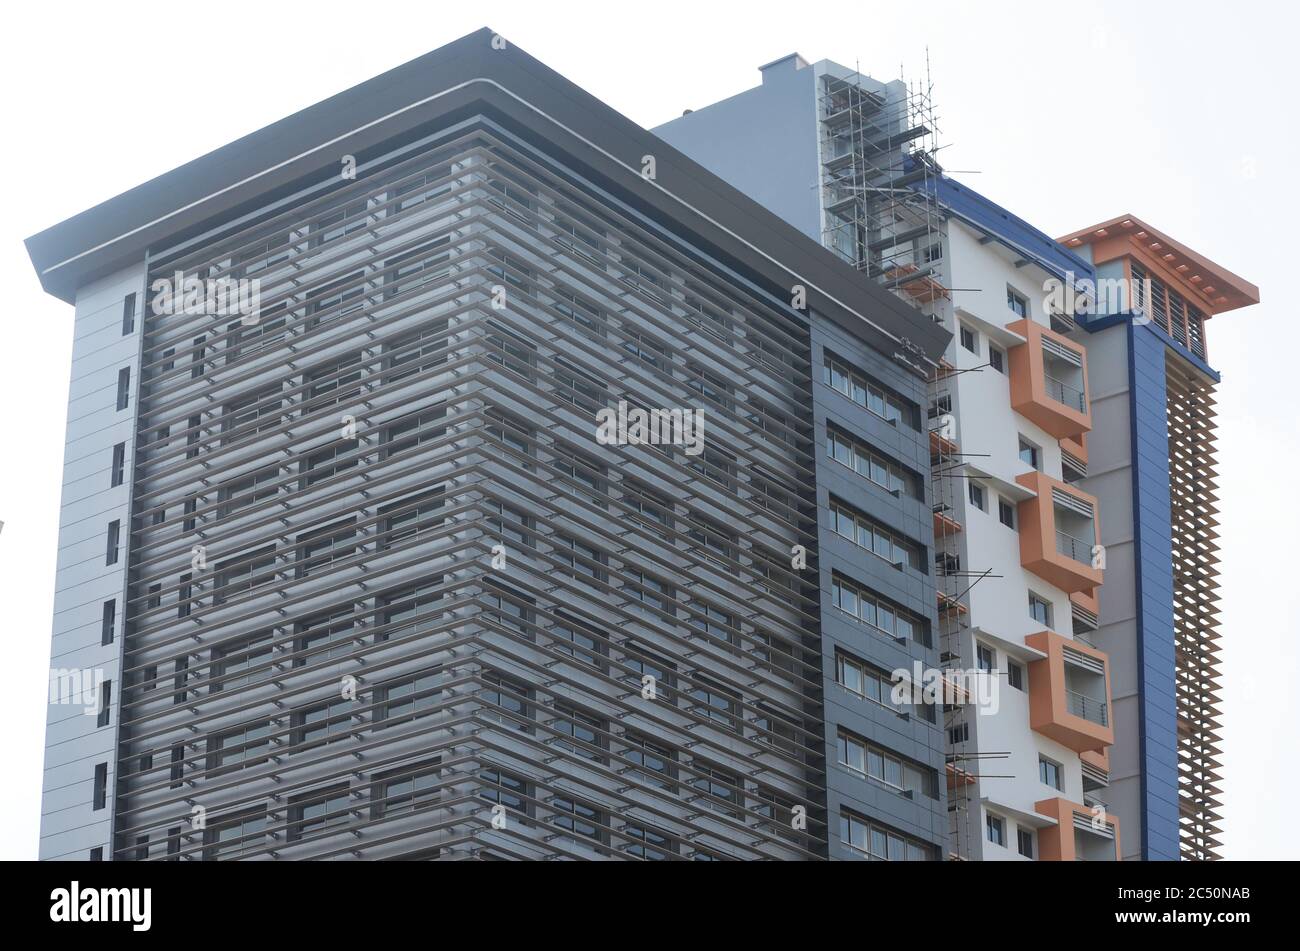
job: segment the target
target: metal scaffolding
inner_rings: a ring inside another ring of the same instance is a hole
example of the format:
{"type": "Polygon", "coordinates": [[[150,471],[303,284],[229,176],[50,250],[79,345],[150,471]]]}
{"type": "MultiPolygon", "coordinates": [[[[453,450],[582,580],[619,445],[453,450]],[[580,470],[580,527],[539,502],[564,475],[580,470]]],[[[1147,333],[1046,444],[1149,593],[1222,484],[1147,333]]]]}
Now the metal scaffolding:
{"type": "Polygon", "coordinates": [[[914,303],[925,305],[950,295],[937,276],[942,254],[939,206],[935,197],[940,168],[936,159],[938,135],[927,59],[926,79],[911,85],[900,80],[883,85],[855,72],[840,76],[823,76],[819,106],[822,134],[823,244],[880,283],[914,303]]]}

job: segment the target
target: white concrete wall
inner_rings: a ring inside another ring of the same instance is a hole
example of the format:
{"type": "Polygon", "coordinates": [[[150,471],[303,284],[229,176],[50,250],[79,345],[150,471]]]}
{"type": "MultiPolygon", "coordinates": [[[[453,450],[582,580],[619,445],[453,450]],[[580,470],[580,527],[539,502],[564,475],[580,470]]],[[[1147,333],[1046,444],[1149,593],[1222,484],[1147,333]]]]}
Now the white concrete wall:
{"type": "Polygon", "coordinates": [[[120,658],[125,610],[123,602],[130,526],[128,506],[134,450],[134,423],[139,394],[139,348],[145,313],[144,263],[84,287],[77,296],[63,479],[50,668],[77,669],[92,684],[99,672],[112,683],[112,705],[108,725],[98,728],[96,715],[83,712],[86,696],[48,705],[39,855],[41,859],[87,859],[92,848],[102,845],[106,859],[112,854],[110,846],[118,704],[121,694],[120,658]],[[94,772],[97,763],[108,764],[106,806],[101,810],[92,809],[94,772]],[[122,525],[116,565],[106,565],[106,527],[116,518],[122,525]],[[104,601],[116,600],[115,638],[111,645],[101,645],[104,601]],[[125,442],[126,460],[122,485],[110,487],[113,446],[125,442]],[[118,372],[123,366],[132,369],[128,408],[116,410],[118,372]],[[133,291],[137,296],[134,330],[123,335],[123,299],[133,291]]]}
{"type": "MultiPolygon", "coordinates": [[[[990,571],[992,576],[979,581],[969,592],[970,626],[976,633],[963,647],[963,667],[975,667],[974,643],[981,631],[1018,645],[1044,626],[1028,614],[1029,591],[1052,603],[1053,631],[1072,637],[1072,611],[1068,594],[1021,567],[1019,533],[998,520],[999,495],[1014,503],[1019,500],[1000,482],[1010,483],[1033,468],[1018,457],[1020,436],[1039,447],[1042,472],[1055,479],[1062,480],[1061,455],[1057,439],[1011,409],[1009,361],[1004,361],[1005,374],[988,367],[990,338],[998,336],[985,325],[1003,328],[1021,318],[1007,306],[1008,285],[1028,301],[1031,320],[1050,327],[1043,286],[1048,274],[1033,265],[1015,268],[1016,254],[996,243],[980,244],[979,234],[958,221],[949,221],[947,249],[948,286],[954,288],[951,305],[945,307],[945,321],[955,335],[947,358],[961,371],[950,384],[959,445],[969,464],[994,478],[977,481],[985,488],[985,512],[971,504],[964,484],[955,487],[956,517],[964,525],[960,538],[962,571],[990,571]],[[961,347],[959,329],[964,324],[975,332],[978,355],[961,347]]],[[[1031,829],[1047,824],[1041,816],[1035,819],[1034,802],[1059,796],[1083,803],[1083,788],[1079,757],[1073,751],[1030,729],[1028,703],[1028,656],[1018,659],[1024,673],[1024,692],[1007,685],[1007,651],[989,638],[981,641],[995,650],[999,684],[997,712],[969,716],[971,745],[983,753],[1007,753],[1005,757],[981,760],[969,768],[979,773],[980,809],[972,814],[970,827],[984,859],[1018,859],[1016,831],[1021,822],[1031,829]],[[1039,782],[1040,754],[1064,767],[1060,792],[1039,782]],[[1005,819],[1006,848],[994,846],[986,836],[985,816],[989,810],[1005,819]]],[[[1006,354],[1010,341],[993,341],[1006,354]]]]}

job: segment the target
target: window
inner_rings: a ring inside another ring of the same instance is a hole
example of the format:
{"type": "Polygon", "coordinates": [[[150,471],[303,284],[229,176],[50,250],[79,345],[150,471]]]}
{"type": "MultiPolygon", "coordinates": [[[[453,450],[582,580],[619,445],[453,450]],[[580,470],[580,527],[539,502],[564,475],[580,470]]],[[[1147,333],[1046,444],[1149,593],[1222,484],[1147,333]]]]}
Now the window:
{"type": "Polygon", "coordinates": [[[136,309],[136,293],[129,293],[124,298],[122,322],[122,337],[132,333],[134,329],[134,325],[136,309]]]}
{"type": "Polygon", "coordinates": [[[393,202],[388,210],[387,215],[395,216],[449,192],[453,185],[443,180],[451,175],[451,165],[439,165],[393,186],[388,196],[389,200],[393,202]]]}
{"type": "Polygon", "coordinates": [[[201,415],[193,415],[188,417],[187,424],[186,445],[187,449],[186,454],[186,459],[192,459],[198,456],[199,451],[198,444],[202,435],[201,430],[201,415]]]}
{"type": "Polygon", "coordinates": [[[893,493],[917,497],[918,480],[912,477],[904,468],[892,462],[860,443],[828,426],[827,431],[827,456],[893,493]]]}
{"type": "Polygon", "coordinates": [[[183,827],[172,827],[168,829],[166,848],[166,854],[171,861],[178,861],[181,850],[183,831],[183,827]]]}
{"type": "Polygon", "coordinates": [[[1031,860],[1034,856],[1034,837],[1032,831],[1024,828],[1017,828],[1017,844],[1019,854],[1031,860]]]}
{"type": "Polygon", "coordinates": [[[969,741],[969,723],[963,722],[948,729],[948,740],[950,745],[955,745],[969,741]]]}
{"type": "Polygon", "coordinates": [[[893,710],[901,715],[914,712],[928,722],[936,722],[937,716],[934,704],[904,702],[900,704],[894,702],[893,692],[894,682],[890,674],[842,651],[836,650],[836,682],[855,695],[893,710]]]}
{"type": "Polygon", "coordinates": [[[177,598],[177,618],[190,617],[193,605],[193,586],[191,582],[192,575],[184,572],[179,578],[179,584],[177,598]]]}
{"type": "Polygon", "coordinates": [[[557,445],[554,450],[555,456],[552,465],[567,478],[557,485],[558,489],[572,495],[582,493],[604,509],[608,493],[607,468],[600,462],[562,445],[557,445]]]}
{"type": "Polygon", "coordinates": [[[960,341],[962,348],[974,354],[978,354],[978,345],[976,333],[964,325],[960,325],[960,341]]]}
{"type": "Polygon", "coordinates": [[[337,659],[351,653],[354,647],[352,630],[354,622],[354,611],[350,606],[340,610],[323,613],[295,624],[296,639],[294,643],[295,655],[292,665],[296,667],[323,660],[337,659]]]}
{"type": "Polygon", "coordinates": [[[94,766],[93,783],[93,810],[101,810],[105,808],[106,804],[107,780],[107,763],[101,763],[94,766]]]}
{"type": "Polygon", "coordinates": [[[892,423],[903,423],[914,429],[919,427],[919,411],[915,405],[888,391],[865,376],[827,353],[823,368],[823,382],[835,389],[872,413],[892,423]]]}
{"type": "Polygon", "coordinates": [[[383,266],[385,273],[383,295],[388,300],[429,284],[446,276],[450,271],[450,255],[451,237],[444,235],[402,252],[384,261],[383,266]]]}
{"type": "Polygon", "coordinates": [[[652,678],[657,698],[672,702],[671,691],[676,685],[675,674],[676,669],[674,665],[629,642],[630,651],[623,656],[623,663],[633,672],[625,679],[640,691],[646,683],[645,678],[652,678]]]}
{"type": "Polygon", "coordinates": [[[990,364],[995,371],[1006,374],[1005,361],[1005,356],[1002,350],[990,344],[989,347],[989,360],[990,364]]]}
{"type": "Polygon", "coordinates": [[[292,842],[347,824],[350,817],[349,801],[350,797],[348,786],[344,784],[327,789],[289,799],[287,840],[292,842]]]}
{"type": "Polygon", "coordinates": [[[534,618],[534,599],[513,592],[505,586],[493,581],[484,582],[483,599],[492,609],[484,615],[499,624],[513,629],[528,639],[533,639],[532,626],[534,618]]]}
{"type": "Polygon", "coordinates": [[[1037,446],[1021,437],[1019,440],[1019,459],[1035,469],[1041,469],[1041,452],[1037,446]]]}
{"type": "Polygon", "coordinates": [[[109,725],[111,709],[112,681],[106,678],[100,686],[99,707],[96,724],[97,728],[109,725]]]}
{"type": "Polygon", "coordinates": [[[364,229],[368,220],[366,215],[367,203],[365,197],[351,202],[343,207],[323,215],[310,226],[311,246],[316,247],[340,239],[364,229]]]}
{"type": "Polygon", "coordinates": [[[527,685],[504,675],[489,671],[483,674],[484,685],[480,690],[479,695],[485,706],[494,708],[486,714],[511,728],[528,733],[532,732],[533,707],[530,701],[531,691],[527,685]]]}
{"type": "Polygon", "coordinates": [[[385,364],[384,385],[414,376],[435,372],[437,367],[447,361],[448,321],[442,320],[427,324],[416,331],[397,338],[384,346],[385,364]]]}
{"type": "Polygon", "coordinates": [[[1029,592],[1029,613],[1031,617],[1040,623],[1048,627],[1052,627],[1052,604],[1031,592],[1029,592]]]}
{"type": "Polygon", "coordinates": [[[495,769],[487,769],[479,773],[479,779],[483,784],[479,792],[479,797],[485,800],[505,807],[510,810],[531,815],[532,807],[530,799],[530,784],[523,778],[495,769]]]}
{"type": "Polygon", "coordinates": [[[644,826],[625,824],[621,831],[623,836],[632,841],[623,849],[627,854],[649,861],[667,861],[669,854],[677,854],[677,850],[666,833],[644,826]]]}
{"type": "Polygon", "coordinates": [[[551,819],[552,824],[575,835],[603,842],[606,837],[605,826],[607,819],[601,811],[585,804],[562,796],[557,796],[550,801],[550,806],[554,813],[551,819]]]}
{"type": "Polygon", "coordinates": [[[311,370],[304,375],[305,390],[302,412],[304,416],[357,399],[362,393],[362,372],[360,355],[352,354],[311,370]]]}
{"type": "MultiPolygon", "coordinates": [[[[220,423],[223,442],[242,438],[274,429],[281,424],[281,385],[277,383],[259,389],[245,396],[226,404],[222,408],[220,423]]],[[[197,443],[198,435],[199,417],[191,417],[189,422],[192,440],[197,443]]]]}
{"type": "Polygon", "coordinates": [[[308,292],[307,297],[308,328],[314,328],[326,321],[338,319],[361,309],[365,303],[363,299],[365,288],[363,271],[357,271],[308,292]]]}
{"type": "Polygon", "coordinates": [[[214,574],[215,581],[214,600],[218,603],[223,603],[231,598],[254,592],[260,587],[274,581],[276,576],[276,554],[274,546],[267,546],[260,549],[233,557],[216,564],[214,574]]]}
{"type": "Polygon", "coordinates": [[[977,644],[977,665],[979,670],[985,672],[994,672],[996,665],[996,653],[994,649],[982,644],[977,644]]]}
{"type": "Polygon", "coordinates": [[[925,622],[897,608],[891,603],[853,582],[838,575],[832,575],[832,603],[842,611],[850,615],[856,620],[883,632],[899,641],[914,640],[924,646],[930,646],[930,634],[925,622]]]}
{"type": "Polygon", "coordinates": [[[227,518],[247,507],[276,496],[279,490],[278,483],[280,472],[279,467],[272,465],[244,477],[229,481],[218,488],[218,510],[219,518],[227,518]]]}
{"type": "Polygon", "coordinates": [[[557,704],[555,708],[556,717],[549,724],[558,735],[568,738],[563,740],[557,739],[556,746],[585,759],[601,762],[605,761],[604,750],[606,746],[605,735],[608,731],[608,723],[570,706],[557,704]]]}
{"type": "Polygon", "coordinates": [[[895,791],[912,797],[923,796],[936,799],[938,795],[937,775],[933,771],[898,756],[890,751],[875,745],[841,728],[838,735],[839,763],[861,776],[895,791]]]}
{"type": "Polygon", "coordinates": [[[988,841],[996,845],[1005,846],[1005,824],[1003,818],[990,814],[986,814],[986,830],[988,841]]]}
{"type": "Polygon", "coordinates": [[[183,784],[184,766],[185,766],[184,757],[185,749],[183,745],[174,745],[170,751],[170,757],[169,776],[170,784],[169,788],[174,789],[181,788],[183,784]]]}
{"type": "Polygon", "coordinates": [[[529,380],[534,379],[537,358],[536,346],[494,322],[489,322],[487,326],[488,331],[484,337],[486,359],[499,365],[529,380]]]}
{"type": "Polygon", "coordinates": [[[191,379],[198,379],[202,377],[206,371],[205,354],[206,356],[206,336],[200,336],[193,339],[193,349],[191,355],[191,379]]]}
{"type": "Polygon", "coordinates": [[[1008,685],[1018,690],[1024,690],[1024,668],[1018,663],[1008,658],[1007,663],[1008,685]]]}
{"type": "Polygon", "coordinates": [[[125,443],[118,443],[113,447],[111,468],[110,487],[116,487],[121,485],[124,480],[125,448],[125,443]]]}
{"type": "Polygon", "coordinates": [[[732,729],[736,728],[736,712],[738,708],[738,698],[734,692],[702,677],[696,676],[696,685],[690,690],[690,695],[696,702],[695,711],[714,721],[732,729]]]}
{"type": "Polygon", "coordinates": [[[189,670],[189,656],[177,657],[174,663],[173,685],[174,689],[173,704],[184,704],[189,696],[188,684],[191,676],[189,670]]]}
{"type": "Polygon", "coordinates": [[[264,683],[273,677],[272,658],[274,651],[271,634],[267,633],[228,641],[212,648],[212,678],[208,685],[208,694],[217,694],[223,690],[238,690],[256,683],[264,683]]]}
{"type": "Polygon", "coordinates": [[[1062,790],[1062,769],[1061,765],[1044,757],[1039,756],[1039,776],[1042,783],[1059,791],[1062,790]]]}
{"type": "Polygon", "coordinates": [[[403,720],[407,722],[438,710],[441,691],[439,683],[440,670],[435,668],[384,685],[380,692],[382,699],[376,716],[387,725],[392,721],[403,720]]]}
{"type": "Polygon", "coordinates": [[[111,599],[103,603],[102,611],[101,644],[105,646],[113,643],[115,635],[115,599],[111,599]]]}
{"type": "Polygon", "coordinates": [[[1015,518],[1016,514],[1016,506],[1004,498],[999,497],[998,514],[999,512],[999,521],[1005,526],[1014,530],[1016,526],[1015,518]]]}
{"type": "Polygon", "coordinates": [[[409,413],[392,422],[383,429],[381,439],[383,460],[408,451],[441,438],[446,435],[446,426],[441,424],[446,415],[445,405],[439,405],[409,413]]]}
{"type": "Polygon", "coordinates": [[[89,861],[94,862],[102,862],[103,858],[104,846],[98,846],[91,849],[89,853],[89,861]]]}
{"type": "Polygon", "coordinates": [[[442,611],[436,607],[441,600],[442,576],[434,576],[429,583],[413,585],[379,595],[376,600],[379,608],[377,619],[380,629],[373,635],[376,642],[386,641],[393,637],[406,638],[432,630],[442,618],[442,611]]]}
{"type": "Polygon", "coordinates": [[[1029,307],[1027,298],[1020,294],[1008,286],[1006,296],[1007,306],[1011,310],[1019,317],[1023,318],[1028,317],[1029,307]]]}
{"type": "Polygon", "coordinates": [[[106,558],[105,565],[113,565],[117,563],[118,559],[118,551],[120,539],[120,520],[113,520],[108,524],[106,542],[106,558]]]}
{"type": "Polygon", "coordinates": [[[933,859],[935,850],[930,844],[902,835],[889,828],[881,826],[847,810],[842,810],[840,814],[840,842],[859,856],[875,860],[898,861],[924,861],[933,859]]]}
{"type": "Polygon", "coordinates": [[[291,744],[295,753],[345,738],[350,733],[352,716],[351,712],[352,700],[341,698],[337,700],[318,703],[293,712],[291,716],[291,744]]]}
{"type": "Polygon", "coordinates": [[[371,788],[371,819],[389,818],[427,808],[436,803],[439,797],[440,773],[440,756],[432,759],[391,769],[376,775],[371,788]]]}
{"type": "Polygon", "coordinates": [[[704,809],[736,817],[740,815],[739,805],[741,784],[738,775],[696,761],[692,766],[697,775],[692,778],[690,784],[700,795],[693,803],[704,809]]]}
{"type": "Polygon", "coordinates": [[[607,581],[607,573],[604,567],[607,563],[607,555],[570,537],[557,534],[554,538],[556,560],[567,566],[574,578],[586,578],[596,582],[603,583],[607,581]]]}
{"type": "Polygon", "coordinates": [[[629,732],[624,735],[623,740],[627,747],[623,754],[625,758],[636,764],[636,776],[643,781],[660,788],[671,789],[676,775],[675,754],[666,748],[654,743],[642,735],[629,732]]]}
{"type": "Polygon", "coordinates": [[[326,570],[334,563],[346,560],[357,551],[355,523],[349,520],[328,526],[297,536],[295,574],[296,579],[305,579],[315,572],[326,570]]]}
{"type": "Polygon", "coordinates": [[[210,861],[238,857],[246,852],[257,849],[264,838],[267,826],[267,814],[265,805],[213,822],[204,832],[204,859],[210,861]]]}
{"type": "Polygon", "coordinates": [[[829,508],[830,526],[833,531],[860,547],[897,566],[919,567],[920,558],[917,547],[905,541],[862,514],[838,501],[832,497],[829,508]]]}
{"type": "Polygon", "coordinates": [[[602,639],[584,625],[561,614],[560,618],[563,623],[553,624],[549,629],[550,636],[556,641],[555,650],[584,663],[604,669],[605,665],[599,661],[599,657],[606,653],[606,647],[602,639]]]}
{"type": "Polygon", "coordinates": [[[394,502],[379,508],[380,522],[379,550],[384,550],[424,534],[430,533],[444,522],[441,513],[445,492],[444,486],[438,486],[428,492],[394,502]]]}
{"type": "Polygon", "coordinates": [[[506,458],[528,470],[532,470],[532,465],[526,459],[522,462],[515,460],[515,456],[531,457],[535,455],[532,443],[534,434],[530,426],[505,413],[495,410],[488,410],[484,415],[484,424],[483,428],[485,435],[501,444],[501,447],[489,446],[489,451],[493,458],[500,458],[500,449],[504,449],[506,458]]]}
{"type": "Polygon", "coordinates": [[[631,568],[625,568],[623,573],[624,579],[622,587],[623,592],[631,601],[638,602],[645,607],[639,610],[648,608],[672,614],[674,610],[673,602],[675,597],[674,589],[661,580],[631,568]]]}
{"type": "Polygon", "coordinates": [[[119,371],[117,383],[116,410],[120,411],[127,408],[129,404],[130,372],[130,367],[123,367],[119,371]]]}
{"type": "Polygon", "coordinates": [[[223,767],[235,767],[270,749],[273,725],[269,720],[252,724],[248,724],[208,738],[208,769],[213,770],[223,767]]]}

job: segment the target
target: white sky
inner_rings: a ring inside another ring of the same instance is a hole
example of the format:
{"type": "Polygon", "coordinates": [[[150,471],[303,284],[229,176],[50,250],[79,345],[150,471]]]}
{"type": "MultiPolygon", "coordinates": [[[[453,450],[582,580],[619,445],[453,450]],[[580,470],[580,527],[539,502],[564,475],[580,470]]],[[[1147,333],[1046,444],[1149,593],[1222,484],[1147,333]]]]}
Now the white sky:
{"type": "Polygon", "coordinates": [[[1286,488],[1300,469],[1283,280],[1292,275],[1298,146],[1293,41],[1300,26],[1296,5],[1275,2],[915,3],[848,0],[824,4],[749,2],[572,3],[498,0],[478,5],[387,2],[254,3],[228,0],[219,8],[169,3],[9,4],[0,58],[5,214],[0,226],[0,280],[10,303],[0,322],[0,665],[1,859],[36,857],[44,716],[73,309],[42,293],[20,240],[149,178],[480,27],[489,26],[646,128],[758,84],[757,66],[791,52],[853,64],[878,79],[921,77],[928,47],[945,148],[943,163],[963,181],[1051,234],[1062,234],[1122,213],[1134,214],[1260,286],[1264,304],[1210,321],[1209,360],[1220,371],[1220,487],[1224,656],[1226,857],[1300,859],[1300,836],[1290,800],[1297,782],[1299,625],[1285,594],[1295,582],[1288,558],[1300,544],[1300,518],[1286,488]]]}

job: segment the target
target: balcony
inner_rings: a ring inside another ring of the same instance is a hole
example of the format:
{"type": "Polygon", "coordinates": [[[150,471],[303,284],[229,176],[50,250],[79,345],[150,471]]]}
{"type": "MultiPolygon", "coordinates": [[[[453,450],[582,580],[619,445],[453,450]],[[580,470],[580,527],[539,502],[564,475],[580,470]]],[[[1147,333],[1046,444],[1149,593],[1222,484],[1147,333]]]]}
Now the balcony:
{"type": "Polygon", "coordinates": [[[1103,751],[1115,742],[1111,712],[1108,656],[1100,650],[1050,631],[1044,631],[1025,638],[1026,645],[1046,655],[1043,659],[1031,662],[1029,684],[1030,725],[1032,729],[1081,754],[1088,751],[1103,751]]]}
{"type": "Polygon", "coordinates": [[[1055,820],[1055,825],[1040,829],[1038,834],[1039,858],[1043,861],[1119,861],[1121,856],[1119,823],[1117,818],[1107,812],[1103,804],[1088,805],[1080,804],[1059,797],[1040,801],[1035,804],[1035,812],[1055,820]]]}
{"type": "Polygon", "coordinates": [[[1094,551],[1099,534],[1095,500],[1089,495],[1065,483],[1050,478],[1039,471],[1018,476],[1016,482],[1034,492],[1036,497],[1023,500],[1018,505],[1022,566],[1066,593],[1090,592],[1102,583],[1102,569],[1094,566],[1094,551]]]}
{"type": "Polygon", "coordinates": [[[1011,404],[1015,411],[1058,439],[1077,438],[1091,429],[1091,416],[1086,384],[1087,372],[1085,352],[1066,337],[1026,318],[1008,325],[1007,330],[1026,339],[1024,343],[1009,349],[1011,404]]]}

